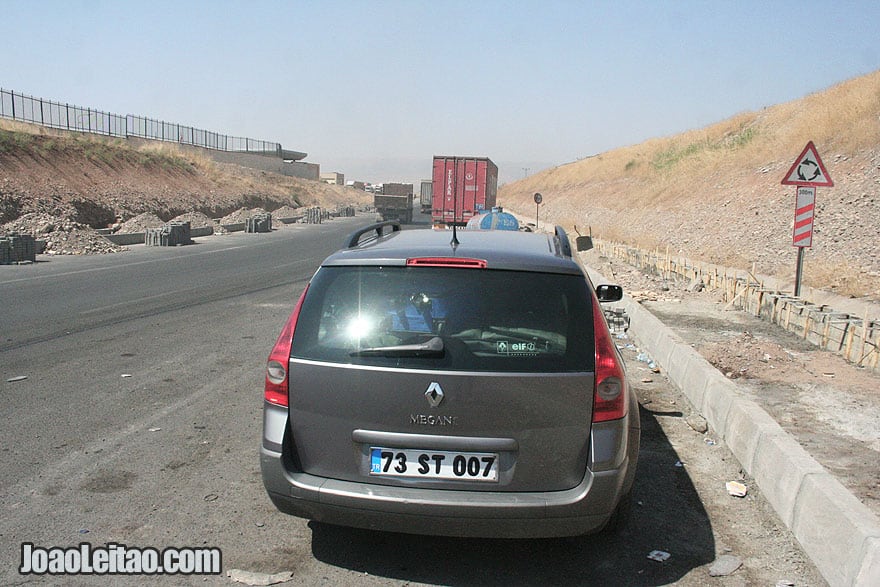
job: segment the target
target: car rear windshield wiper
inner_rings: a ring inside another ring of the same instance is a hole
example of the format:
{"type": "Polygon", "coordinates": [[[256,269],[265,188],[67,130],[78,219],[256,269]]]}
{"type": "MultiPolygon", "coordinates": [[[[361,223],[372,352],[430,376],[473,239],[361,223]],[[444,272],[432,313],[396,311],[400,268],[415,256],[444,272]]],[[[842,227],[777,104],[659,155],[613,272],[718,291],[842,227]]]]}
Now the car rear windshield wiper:
{"type": "Polygon", "coordinates": [[[444,344],[441,337],[435,336],[424,342],[419,344],[412,344],[364,348],[350,353],[350,356],[357,357],[368,357],[372,356],[391,357],[433,357],[438,358],[443,356],[444,352],[444,344]]]}

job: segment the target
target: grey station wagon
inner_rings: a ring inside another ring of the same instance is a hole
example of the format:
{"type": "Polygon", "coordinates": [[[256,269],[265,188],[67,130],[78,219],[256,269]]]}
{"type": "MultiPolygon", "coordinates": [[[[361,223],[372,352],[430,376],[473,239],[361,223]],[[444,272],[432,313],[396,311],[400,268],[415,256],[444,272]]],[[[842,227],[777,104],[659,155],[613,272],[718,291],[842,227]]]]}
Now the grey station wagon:
{"type": "Polygon", "coordinates": [[[342,249],[324,260],[297,303],[269,357],[265,385],[261,468],[266,491],[279,510],[300,517],[336,525],[430,535],[501,537],[563,537],[596,532],[621,516],[628,505],[636,467],[640,432],[637,400],[627,384],[623,363],[598,303],[621,299],[618,286],[593,287],[560,227],[553,235],[507,231],[462,231],[452,240],[450,231],[400,230],[397,223],[380,223],[355,232],[342,249]]]}

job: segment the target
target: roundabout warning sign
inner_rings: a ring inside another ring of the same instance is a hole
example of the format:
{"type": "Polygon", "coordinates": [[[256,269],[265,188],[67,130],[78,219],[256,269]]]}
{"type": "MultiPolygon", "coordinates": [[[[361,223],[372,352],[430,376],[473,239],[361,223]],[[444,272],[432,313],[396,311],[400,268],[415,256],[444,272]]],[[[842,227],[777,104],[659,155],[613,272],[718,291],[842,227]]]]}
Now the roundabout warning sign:
{"type": "Polygon", "coordinates": [[[798,186],[796,195],[794,225],[792,245],[797,248],[797,263],[794,288],[794,295],[799,297],[803,267],[804,249],[812,246],[813,226],[815,210],[815,196],[817,187],[833,187],[833,182],[820,158],[812,141],[809,141],[804,149],[789,170],[781,183],[787,185],[793,185],[798,186]]]}
{"type": "Polygon", "coordinates": [[[787,185],[819,187],[833,187],[833,183],[820,158],[812,141],[810,141],[790,169],[781,183],[787,185]]]}

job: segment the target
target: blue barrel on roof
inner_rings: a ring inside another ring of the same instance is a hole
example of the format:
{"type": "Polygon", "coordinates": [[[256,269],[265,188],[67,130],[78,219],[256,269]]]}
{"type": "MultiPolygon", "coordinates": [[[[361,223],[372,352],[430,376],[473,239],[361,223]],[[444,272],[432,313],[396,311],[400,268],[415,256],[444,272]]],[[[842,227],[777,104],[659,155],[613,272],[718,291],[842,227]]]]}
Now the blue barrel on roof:
{"type": "Polygon", "coordinates": [[[466,225],[466,229],[471,230],[519,230],[519,221],[511,214],[503,211],[502,207],[493,207],[491,211],[471,218],[466,225]]]}

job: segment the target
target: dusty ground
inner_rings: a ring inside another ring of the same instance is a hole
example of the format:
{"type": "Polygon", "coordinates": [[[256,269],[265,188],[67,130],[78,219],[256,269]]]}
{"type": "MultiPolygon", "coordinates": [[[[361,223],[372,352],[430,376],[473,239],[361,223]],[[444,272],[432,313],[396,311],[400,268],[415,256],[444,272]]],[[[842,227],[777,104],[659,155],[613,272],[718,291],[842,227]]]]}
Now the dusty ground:
{"type": "MultiPolygon", "coordinates": [[[[668,551],[675,557],[684,555],[704,527],[713,535],[715,559],[676,580],[675,585],[715,585],[719,586],[772,585],[826,585],[825,581],[782,522],[753,479],[743,472],[736,458],[711,429],[701,433],[699,426],[701,418],[693,411],[686,397],[670,382],[662,371],[658,373],[638,358],[642,352],[627,338],[618,338],[633,387],[638,395],[642,417],[642,455],[639,473],[642,479],[649,478],[652,482],[637,484],[635,516],[653,521],[644,527],[660,526],[661,531],[647,532],[656,548],[668,551]],[[729,576],[711,577],[710,570],[725,555],[742,561],[743,566],[729,576]],[[688,500],[688,480],[699,497],[699,501],[677,511],[673,505],[678,498],[688,500]],[[748,488],[745,497],[732,497],[725,488],[728,481],[740,482],[748,488]],[[659,435],[676,449],[669,454],[655,449],[655,438],[659,435]],[[704,508],[711,520],[710,524],[689,518],[694,508],[704,508]],[[678,472],[673,482],[675,495],[669,494],[670,486],[663,482],[668,469],[678,472]],[[680,530],[663,526],[670,521],[692,529],[690,535],[682,536],[680,530]]],[[[652,583],[645,577],[643,582],[634,580],[631,584],[665,584],[661,582],[652,583]]],[[[643,528],[635,527],[628,531],[639,532],[643,528]]]]}
{"type": "Polygon", "coordinates": [[[876,425],[880,418],[880,377],[847,363],[832,353],[820,350],[791,333],[736,309],[726,310],[719,293],[707,290],[693,293],[687,283],[668,282],[622,263],[589,252],[584,254],[585,261],[613,282],[620,284],[654,314],[729,378],[736,381],[739,389],[761,406],[815,458],[871,509],[880,515],[880,428],[876,425]]]}

